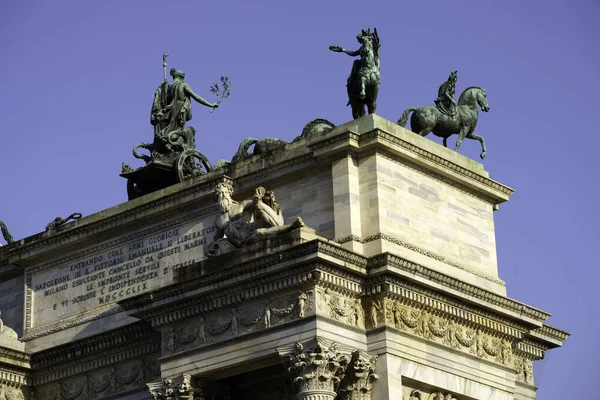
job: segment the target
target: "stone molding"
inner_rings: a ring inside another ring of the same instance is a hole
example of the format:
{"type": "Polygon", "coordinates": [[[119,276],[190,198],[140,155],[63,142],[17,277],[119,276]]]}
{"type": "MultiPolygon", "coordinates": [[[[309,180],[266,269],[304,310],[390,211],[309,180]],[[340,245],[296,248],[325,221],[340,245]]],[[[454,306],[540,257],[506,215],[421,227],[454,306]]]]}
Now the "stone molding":
{"type": "Polygon", "coordinates": [[[356,235],[333,239],[334,242],[341,244],[352,241],[363,244],[378,240],[384,240],[403,247],[436,260],[447,264],[477,276],[498,284],[505,286],[505,282],[498,278],[478,270],[473,269],[453,260],[431,251],[422,248],[402,240],[392,235],[389,235],[385,233],[380,233],[368,236],[364,239],[356,235]]]}
{"type": "Polygon", "coordinates": [[[360,134],[349,129],[332,135],[324,139],[314,142],[308,146],[317,156],[336,157],[345,157],[347,151],[351,151],[360,158],[376,152],[385,154],[389,159],[408,165],[428,175],[436,178],[471,195],[482,199],[492,204],[498,204],[507,200],[514,190],[482,175],[474,172],[406,141],[394,134],[376,128],[370,131],[360,134]],[[407,151],[412,155],[412,159],[401,153],[383,142],[396,146],[403,151],[407,151]],[[486,194],[474,188],[478,186],[484,190],[486,194]]]}
{"type": "Polygon", "coordinates": [[[494,293],[451,277],[400,257],[387,252],[369,258],[369,270],[379,267],[384,267],[388,264],[411,273],[420,275],[431,281],[442,284],[445,286],[458,291],[477,300],[482,300],[536,320],[542,322],[549,318],[550,314],[506,297],[494,293]]]}
{"type": "Polygon", "coordinates": [[[142,322],[132,325],[44,351],[32,355],[33,384],[41,385],[98,369],[135,359],[143,358],[160,351],[160,334],[148,328],[147,323],[142,322]]]}
{"type": "Polygon", "coordinates": [[[87,217],[59,228],[50,234],[43,232],[15,242],[13,245],[3,247],[4,251],[0,250],[0,264],[8,259],[21,257],[30,252],[46,247],[63,245],[70,241],[84,236],[88,237],[123,224],[127,219],[138,219],[148,212],[155,213],[180,199],[203,192],[207,196],[212,194],[213,190],[217,183],[230,178],[215,174],[210,176],[206,180],[194,184],[185,182],[185,188],[175,188],[175,186],[166,189],[128,202],[127,209],[120,212],[110,209],[105,212],[113,211],[110,215],[99,220],[88,221],[87,217]],[[164,191],[173,193],[166,195],[160,195],[164,191]]]}
{"type": "Polygon", "coordinates": [[[247,339],[258,333],[283,327],[288,327],[290,323],[313,316],[315,311],[313,290],[295,290],[278,296],[253,302],[247,301],[242,304],[229,307],[213,313],[203,314],[199,317],[190,317],[179,323],[171,323],[168,328],[162,330],[162,346],[163,356],[169,356],[169,360],[193,351],[197,351],[231,342],[241,337],[247,339]]]}
{"type": "MultiPolygon", "coordinates": [[[[346,262],[347,269],[342,269],[331,266],[331,270],[336,277],[347,275],[357,277],[354,284],[347,283],[349,289],[354,292],[362,285],[368,285],[372,286],[382,283],[379,277],[364,281],[366,274],[366,268],[370,270],[388,265],[411,273],[420,275],[432,281],[465,294],[475,300],[482,300],[515,313],[526,316],[541,323],[548,318],[550,314],[503,296],[488,291],[461,281],[389,253],[384,253],[368,258],[362,256],[321,239],[317,239],[312,241],[300,244],[288,250],[258,258],[238,265],[232,268],[224,265],[223,270],[197,279],[193,279],[164,288],[154,292],[127,299],[119,303],[126,311],[150,305],[154,301],[165,299],[183,294],[197,288],[199,284],[206,285],[218,281],[222,282],[229,278],[242,276],[242,274],[255,274],[260,269],[264,270],[273,266],[305,257],[312,254],[332,256],[341,261],[346,262]]],[[[318,280],[327,278],[326,274],[319,273],[311,275],[309,280],[314,279],[318,280]]],[[[190,267],[200,270],[201,263],[190,267]]],[[[268,276],[267,281],[273,279],[268,276]]]]}
{"type": "Polygon", "coordinates": [[[146,382],[150,382],[160,377],[160,367],[157,361],[149,361],[143,357],[128,362],[112,363],[102,368],[98,368],[86,374],[80,374],[73,376],[63,376],[54,382],[36,386],[36,393],[43,393],[45,400],[86,400],[109,396],[116,399],[127,393],[137,392],[146,388],[146,382]]]}
{"type": "MultiPolygon", "coordinates": [[[[159,307],[152,306],[153,302],[167,299],[182,290],[173,286],[157,291],[143,299],[127,299],[134,306],[131,315],[151,321],[153,327],[160,328],[169,326],[176,330],[180,321],[196,317],[204,318],[208,315],[220,315],[222,329],[213,328],[214,332],[224,330],[218,336],[232,329],[226,322],[235,307],[246,315],[240,315],[252,332],[259,329],[265,316],[259,300],[285,292],[303,291],[315,302],[318,318],[330,321],[346,328],[363,332],[365,328],[374,329],[381,325],[396,326],[412,331],[423,310],[431,316],[427,322],[433,324],[421,335],[427,339],[443,341],[444,337],[453,326],[462,330],[449,341],[450,348],[463,341],[461,348],[485,358],[495,359],[505,364],[513,348],[522,348],[524,352],[538,358],[548,349],[557,345],[538,341],[528,333],[535,328],[534,321],[517,319],[522,315],[539,320],[545,318],[547,314],[523,304],[444,276],[436,272],[427,272],[425,268],[387,253],[373,257],[366,262],[370,271],[382,265],[399,265],[413,273],[423,273],[434,281],[432,274],[448,286],[454,285],[460,291],[469,295],[474,301],[467,303],[440,291],[430,289],[387,272],[378,271],[376,276],[369,278],[361,267],[354,271],[325,261],[316,261],[296,266],[286,261],[294,260],[277,253],[248,263],[241,269],[231,268],[240,282],[229,284],[224,280],[217,292],[207,289],[204,295],[198,295],[197,288],[211,283],[209,276],[185,282],[189,291],[196,290],[196,294],[185,299],[180,295],[177,303],[164,303],[159,307]],[[404,320],[394,320],[394,307],[404,310],[404,320]],[[258,268],[269,269],[268,274],[262,275],[255,269],[243,269],[253,264],[258,268]],[[493,306],[477,306],[477,298],[490,302],[493,306]],[[255,276],[255,280],[243,280],[245,272],[255,276]],[[238,306],[256,301],[257,306],[238,306]],[[380,303],[373,303],[374,296],[378,296],[380,303]],[[269,268],[279,263],[280,269],[269,268]]],[[[338,254],[349,253],[344,249],[315,240],[295,247],[303,250],[295,255],[334,248],[338,254]]],[[[195,341],[199,332],[176,332],[174,343],[195,341]]],[[[218,341],[229,340],[229,336],[225,335],[218,341]]],[[[361,264],[365,264],[366,258],[361,258],[361,264]]]]}

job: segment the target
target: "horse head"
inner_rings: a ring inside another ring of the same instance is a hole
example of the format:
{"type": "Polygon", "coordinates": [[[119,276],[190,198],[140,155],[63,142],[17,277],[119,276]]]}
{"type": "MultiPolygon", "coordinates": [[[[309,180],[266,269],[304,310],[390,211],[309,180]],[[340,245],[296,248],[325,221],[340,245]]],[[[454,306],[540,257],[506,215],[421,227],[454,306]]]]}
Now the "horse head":
{"type": "Polygon", "coordinates": [[[361,30],[361,31],[356,37],[358,42],[363,45],[371,45],[372,47],[373,37],[374,33],[370,31],[370,27],[366,30],[361,30]]]}
{"type": "Polygon", "coordinates": [[[468,88],[463,91],[459,98],[458,104],[459,106],[463,105],[473,107],[479,106],[483,112],[487,112],[491,109],[487,101],[487,95],[485,89],[478,87],[473,86],[468,88]]]}

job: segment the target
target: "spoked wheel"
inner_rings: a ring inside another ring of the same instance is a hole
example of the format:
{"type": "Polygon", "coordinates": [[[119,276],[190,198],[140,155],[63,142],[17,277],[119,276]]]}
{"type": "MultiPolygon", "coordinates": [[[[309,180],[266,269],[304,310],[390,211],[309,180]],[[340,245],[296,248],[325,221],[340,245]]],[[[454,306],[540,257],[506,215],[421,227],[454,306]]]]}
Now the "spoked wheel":
{"type": "Polygon", "coordinates": [[[183,151],[178,157],[176,161],[176,168],[178,183],[206,173],[212,171],[212,165],[204,155],[197,150],[193,149],[189,149],[183,151]]]}

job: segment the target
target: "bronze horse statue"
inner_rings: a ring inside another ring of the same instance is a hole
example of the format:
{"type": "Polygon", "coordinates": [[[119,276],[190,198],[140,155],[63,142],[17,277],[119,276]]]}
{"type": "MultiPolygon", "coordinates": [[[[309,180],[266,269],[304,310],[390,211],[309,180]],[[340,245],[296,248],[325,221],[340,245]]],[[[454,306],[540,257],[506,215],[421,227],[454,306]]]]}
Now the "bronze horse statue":
{"type": "Polygon", "coordinates": [[[407,122],[409,114],[413,112],[411,116],[411,130],[416,133],[424,137],[432,132],[437,136],[443,138],[443,145],[447,148],[447,138],[454,134],[459,134],[454,151],[458,151],[464,138],[478,140],[481,144],[481,152],[480,157],[484,159],[486,152],[486,148],[484,138],[474,133],[475,128],[477,124],[480,107],[483,112],[487,112],[491,109],[487,101],[487,95],[485,89],[473,86],[464,90],[460,96],[458,101],[457,112],[455,116],[447,115],[442,113],[434,106],[425,106],[417,108],[408,108],[402,114],[397,124],[404,127],[407,122]]]}
{"type": "Polygon", "coordinates": [[[375,113],[380,81],[380,66],[379,57],[380,43],[378,34],[376,28],[372,33],[369,28],[367,31],[363,30],[357,35],[357,39],[361,46],[358,50],[354,51],[346,50],[339,46],[330,46],[329,49],[335,52],[342,52],[353,57],[360,56],[360,59],[354,61],[350,76],[347,81],[347,91],[349,100],[347,104],[351,106],[353,118],[357,119],[365,115],[365,105],[369,114],[375,113]]]}

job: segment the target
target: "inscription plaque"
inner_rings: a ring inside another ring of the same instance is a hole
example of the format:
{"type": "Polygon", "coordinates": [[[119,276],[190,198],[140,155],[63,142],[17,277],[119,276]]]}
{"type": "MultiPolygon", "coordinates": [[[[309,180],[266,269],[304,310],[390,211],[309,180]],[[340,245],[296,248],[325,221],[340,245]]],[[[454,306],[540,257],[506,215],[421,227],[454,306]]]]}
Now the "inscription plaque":
{"type": "Polygon", "coordinates": [[[214,230],[214,216],[176,224],[177,220],[161,224],[117,239],[58,261],[55,266],[32,269],[29,290],[31,290],[31,328],[44,325],[101,307],[107,306],[123,299],[130,297],[168,285],[173,282],[173,270],[205,259],[203,246],[214,230]]]}

